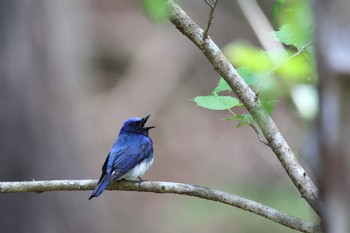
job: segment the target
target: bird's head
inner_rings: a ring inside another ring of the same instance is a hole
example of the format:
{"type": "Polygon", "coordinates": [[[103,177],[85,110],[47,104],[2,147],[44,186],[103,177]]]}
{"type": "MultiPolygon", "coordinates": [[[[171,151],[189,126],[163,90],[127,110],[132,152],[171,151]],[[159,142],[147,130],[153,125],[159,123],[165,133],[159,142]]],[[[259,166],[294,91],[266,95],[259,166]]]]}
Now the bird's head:
{"type": "Polygon", "coordinates": [[[130,118],[128,119],[124,122],[120,132],[138,133],[146,135],[148,135],[148,131],[153,128],[155,128],[155,126],[153,126],[145,127],[145,124],[150,116],[149,114],[148,116],[147,116],[143,118],[130,118]]]}

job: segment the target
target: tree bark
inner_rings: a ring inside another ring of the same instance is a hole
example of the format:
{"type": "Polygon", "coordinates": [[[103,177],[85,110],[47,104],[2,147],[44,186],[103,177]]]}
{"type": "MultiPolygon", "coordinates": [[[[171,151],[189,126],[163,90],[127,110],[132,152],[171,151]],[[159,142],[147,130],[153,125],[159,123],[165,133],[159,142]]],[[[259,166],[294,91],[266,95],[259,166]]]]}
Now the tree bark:
{"type": "Polygon", "coordinates": [[[324,0],[315,2],[316,16],[316,39],[319,80],[319,95],[320,111],[318,119],[318,144],[320,159],[320,165],[319,184],[321,193],[321,197],[324,204],[322,215],[323,225],[325,232],[340,233],[345,233],[350,232],[350,147],[349,139],[350,135],[350,45],[349,41],[350,35],[350,16],[349,12],[350,8],[350,1],[338,0],[333,1],[327,0],[324,0]]]}

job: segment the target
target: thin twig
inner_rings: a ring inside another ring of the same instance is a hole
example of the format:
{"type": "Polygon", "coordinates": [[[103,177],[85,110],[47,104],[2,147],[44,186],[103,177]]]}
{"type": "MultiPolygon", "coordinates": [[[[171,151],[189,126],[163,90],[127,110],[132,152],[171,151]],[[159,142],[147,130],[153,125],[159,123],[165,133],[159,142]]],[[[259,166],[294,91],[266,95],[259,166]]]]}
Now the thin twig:
{"type": "MultiPolygon", "coordinates": [[[[320,228],[318,224],[310,223],[289,215],[257,202],[247,199],[225,192],[205,187],[180,183],[148,181],[143,181],[139,187],[138,182],[120,181],[108,186],[107,190],[139,191],[139,192],[170,193],[191,196],[218,202],[233,206],[251,212],[288,227],[299,231],[311,233],[320,232],[320,228]]],[[[42,193],[52,191],[84,191],[91,190],[97,185],[97,180],[52,180],[50,181],[38,181],[16,182],[0,182],[0,193],[9,193],[32,192],[42,193]]],[[[86,196],[86,201],[88,201],[88,196],[86,196]]],[[[102,196],[98,198],[104,198],[102,196]]]]}
{"type": "Polygon", "coordinates": [[[260,142],[261,142],[267,146],[270,147],[269,143],[264,140],[263,139],[261,136],[261,135],[258,129],[257,128],[254,124],[255,123],[251,123],[250,126],[252,127],[256,134],[260,142]]]}
{"type": "MultiPolygon", "coordinates": [[[[261,135],[261,134],[257,128],[254,124],[253,122],[248,124],[251,128],[252,127],[256,134],[260,142],[261,142],[267,146],[270,147],[269,144],[269,143],[264,140],[263,139],[261,135]]],[[[227,109],[233,116],[237,116],[231,109],[227,109]]]]}
{"type": "Polygon", "coordinates": [[[208,35],[209,29],[212,23],[212,19],[214,18],[213,15],[215,9],[217,4],[218,0],[214,0],[214,3],[213,4],[208,1],[210,0],[205,0],[206,4],[210,7],[210,12],[208,18],[207,24],[203,35],[203,40],[207,39],[208,35]]]}

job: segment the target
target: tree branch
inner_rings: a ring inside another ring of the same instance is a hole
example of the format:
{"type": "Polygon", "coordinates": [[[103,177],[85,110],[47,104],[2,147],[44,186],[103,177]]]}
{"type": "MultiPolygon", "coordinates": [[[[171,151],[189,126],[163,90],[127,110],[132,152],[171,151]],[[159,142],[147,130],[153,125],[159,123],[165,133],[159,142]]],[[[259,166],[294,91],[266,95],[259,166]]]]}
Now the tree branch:
{"type": "Polygon", "coordinates": [[[269,143],[264,140],[261,136],[259,131],[255,125],[254,124],[253,122],[252,124],[249,125],[253,128],[253,129],[257,136],[260,142],[264,144],[269,147],[270,147],[269,143]]]}
{"type": "Polygon", "coordinates": [[[209,36],[207,39],[203,40],[204,31],[176,4],[172,0],[168,0],[170,12],[170,21],[175,25],[177,29],[192,41],[203,53],[211,63],[220,76],[225,80],[239,99],[245,106],[259,126],[269,145],[277,157],[290,178],[301,194],[318,215],[320,213],[320,204],[318,190],[295,156],[269,114],[265,112],[259,99],[253,91],[243,80],[215,43],[214,43],[209,36]]]}
{"type": "MultiPolygon", "coordinates": [[[[141,192],[170,193],[197,197],[230,205],[256,214],[290,228],[303,232],[313,233],[320,232],[320,228],[318,224],[306,222],[300,219],[281,212],[277,210],[259,203],[228,193],[217,190],[195,185],[168,182],[142,181],[140,188],[138,182],[120,181],[110,185],[107,189],[110,190],[136,191],[141,192]]],[[[97,185],[97,180],[52,180],[48,181],[37,181],[15,182],[0,182],[0,193],[10,193],[31,192],[35,192],[39,193],[53,191],[84,191],[91,190],[97,185]]]]}
{"type": "Polygon", "coordinates": [[[205,31],[203,35],[203,40],[205,40],[208,36],[209,29],[212,23],[213,15],[215,9],[218,2],[218,0],[214,0],[214,3],[212,4],[208,1],[210,0],[205,0],[205,2],[210,8],[210,12],[209,14],[207,23],[205,31]]]}

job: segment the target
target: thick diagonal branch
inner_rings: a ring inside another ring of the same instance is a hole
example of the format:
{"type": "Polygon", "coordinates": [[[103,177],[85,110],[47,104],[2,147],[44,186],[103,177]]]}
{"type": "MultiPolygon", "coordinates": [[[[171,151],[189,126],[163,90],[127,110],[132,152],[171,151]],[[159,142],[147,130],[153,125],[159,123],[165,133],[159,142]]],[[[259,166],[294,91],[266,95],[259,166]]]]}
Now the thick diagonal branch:
{"type": "Polygon", "coordinates": [[[259,126],[269,145],[277,157],[290,178],[301,194],[301,195],[318,214],[320,213],[320,205],[317,188],[298,161],[272,119],[271,116],[264,111],[260,101],[252,90],[243,80],[215,43],[209,37],[203,40],[203,35],[204,31],[176,4],[173,1],[169,0],[170,16],[170,21],[175,25],[177,29],[191,40],[203,53],[211,63],[220,76],[224,78],[231,88],[253,117],[259,126]]]}
{"type": "MultiPolygon", "coordinates": [[[[113,190],[136,191],[143,192],[166,193],[170,193],[197,197],[230,205],[259,215],[263,217],[293,229],[303,232],[315,233],[320,231],[319,225],[303,221],[295,217],[288,215],[277,210],[259,203],[225,192],[200,186],[179,183],[163,182],[154,182],[146,181],[142,182],[140,186],[138,182],[120,181],[109,186],[107,190],[113,190]]],[[[96,186],[97,180],[53,180],[49,181],[38,181],[16,182],[0,182],[0,193],[38,192],[39,193],[53,191],[84,191],[91,190],[96,186]]],[[[87,201],[88,196],[84,197],[87,201]]]]}

